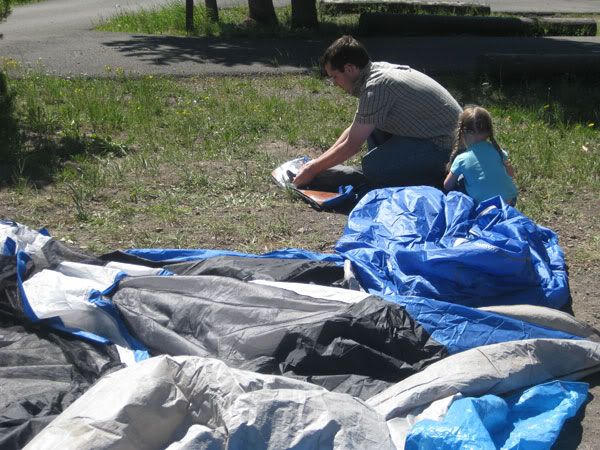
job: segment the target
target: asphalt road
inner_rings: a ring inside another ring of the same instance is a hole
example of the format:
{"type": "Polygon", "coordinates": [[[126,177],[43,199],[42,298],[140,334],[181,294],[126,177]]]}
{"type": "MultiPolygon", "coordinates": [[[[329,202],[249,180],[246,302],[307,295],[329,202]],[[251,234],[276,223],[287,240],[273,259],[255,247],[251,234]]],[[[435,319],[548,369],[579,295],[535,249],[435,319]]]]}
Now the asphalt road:
{"type": "MultiPolygon", "coordinates": [[[[132,75],[155,74],[190,75],[201,74],[241,74],[303,72],[310,69],[329,42],[329,39],[297,39],[259,40],[168,37],[96,32],[91,30],[94,25],[119,10],[152,7],[167,0],[128,0],[118,3],[114,0],[47,0],[40,3],[15,8],[8,20],[0,25],[0,32],[5,36],[0,41],[0,57],[15,59],[27,67],[36,67],[47,72],[65,76],[84,74],[98,76],[107,75],[106,67],[119,68],[132,75]]],[[[363,39],[374,59],[407,64],[430,73],[462,73],[475,71],[482,53],[505,53],[600,54],[600,39],[596,37],[587,38],[535,38],[446,36],[442,37],[383,37],[363,39]]],[[[582,0],[526,0],[520,1],[490,0],[491,8],[512,8],[516,5],[541,10],[568,6],[574,12],[586,12],[594,7],[600,12],[600,1],[582,0]]],[[[223,7],[241,0],[222,0],[218,4],[223,7]]]]}

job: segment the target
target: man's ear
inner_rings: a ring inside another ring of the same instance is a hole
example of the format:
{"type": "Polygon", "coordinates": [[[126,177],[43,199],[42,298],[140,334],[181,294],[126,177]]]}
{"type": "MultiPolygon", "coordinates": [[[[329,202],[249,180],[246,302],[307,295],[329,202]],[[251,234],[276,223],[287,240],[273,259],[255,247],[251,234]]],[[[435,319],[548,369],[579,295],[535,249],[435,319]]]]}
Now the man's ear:
{"type": "Polygon", "coordinates": [[[344,72],[345,72],[350,75],[354,75],[361,71],[360,70],[356,65],[349,63],[348,63],[344,65],[344,72]]]}

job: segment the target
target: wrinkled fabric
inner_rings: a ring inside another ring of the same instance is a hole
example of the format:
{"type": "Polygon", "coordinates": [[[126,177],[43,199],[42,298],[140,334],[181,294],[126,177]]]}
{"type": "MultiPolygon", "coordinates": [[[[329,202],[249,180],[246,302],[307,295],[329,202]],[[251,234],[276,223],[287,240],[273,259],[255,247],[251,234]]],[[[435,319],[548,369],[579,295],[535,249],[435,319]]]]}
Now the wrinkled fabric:
{"type": "Polygon", "coordinates": [[[100,381],[30,443],[27,449],[136,449],[189,448],[270,449],[277,450],[286,448],[307,449],[394,449],[385,421],[368,406],[349,395],[329,392],[311,384],[286,378],[234,369],[215,359],[188,356],[175,358],[163,356],[147,360],[110,375],[100,381]],[[184,447],[192,441],[197,447],[184,447]]]}
{"type": "Polygon", "coordinates": [[[402,306],[373,297],[349,305],[335,301],[306,297],[280,288],[244,282],[234,279],[206,275],[194,277],[143,277],[123,281],[112,298],[136,338],[149,347],[152,354],[214,356],[232,366],[254,371],[302,378],[335,391],[346,392],[361,398],[367,398],[447,355],[445,347],[431,339],[421,326],[414,322],[402,306]]]}
{"type": "Polygon", "coordinates": [[[355,265],[357,276],[363,288],[374,294],[385,296],[403,295],[427,297],[475,307],[495,305],[528,304],[561,308],[570,300],[564,255],[555,233],[538,225],[514,208],[506,205],[498,197],[482,203],[477,208],[470,197],[458,192],[450,192],[446,197],[441,191],[425,186],[383,189],[369,192],[351,212],[344,234],[336,245],[336,250],[355,265]]]}
{"type": "Polygon", "coordinates": [[[32,438],[90,387],[94,382],[105,374],[122,367],[115,347],[92,344],[70,336],[26,324],[8,313],[0,311],[0,449],[20,449],[32,438]]]}

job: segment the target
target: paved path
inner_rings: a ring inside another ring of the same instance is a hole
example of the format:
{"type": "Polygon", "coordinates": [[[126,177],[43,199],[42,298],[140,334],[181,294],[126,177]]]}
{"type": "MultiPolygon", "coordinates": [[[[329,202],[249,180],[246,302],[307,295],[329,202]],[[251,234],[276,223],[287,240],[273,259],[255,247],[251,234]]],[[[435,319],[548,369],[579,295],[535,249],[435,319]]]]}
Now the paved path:
{"type": "MultiPolygon", "coordinates": [[[[98,76],[107,74],[106,67],[120,68],[131,74],[167,74],[182,75],[301,72],[309,70],[331,39],[299,39],[258,40],[167,37],[94,32],[90,30],[94,24],[124,8],[152,7],[166,0],[125,0],[117,6],[116,0],[47,0],[41,3],[16,8],[5,23],[0,24],[0,32],[5,36],[0,42],[0,57],[8,57],[59,75],[72,75],[85,74],[98,76]]],[[[462,73],[476,70],[479,57],[484,53],[513,53],[600,54],[600,38],[509,38],[450,36],[446,37],[384,37],[363,39],[374,59],[383,59],[412,66],[430,73],[462,73]]],[[[493,7],[510,6],[516,2],[523,7],[579,4],[580,8],[596,6],[600,12],[600,1],[562,1],[524,0],[519,2],[506,0],[489,0],[493,7]]],[[[218,3],[223,6],[241,0],[222,0],[218,3]]]]}

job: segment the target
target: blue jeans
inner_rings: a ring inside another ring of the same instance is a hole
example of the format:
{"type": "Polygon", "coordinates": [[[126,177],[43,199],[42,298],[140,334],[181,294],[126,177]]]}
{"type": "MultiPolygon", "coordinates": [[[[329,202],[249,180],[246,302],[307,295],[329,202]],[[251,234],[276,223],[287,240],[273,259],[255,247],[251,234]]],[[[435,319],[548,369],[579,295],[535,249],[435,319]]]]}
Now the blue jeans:
{"type": "Polygon", "coordinates": [[[394,136],[376,129],[368,139],[369,152],[362,158],[362,171],[369,184],[375,187],[410,186],[415,185],[428,185],[441,188],[445,175],[445,167],[449,157],[449,152],[440,148],[430,140],[399,136],[394,136]]]}
{"type": "Polygon", "coordinates": [[[420,185],[428,185],[441,188],[445,175],[445,166],[449,158],[449,151],[445,151],[439,148],[429,140],[397,136],[375,129],[367,140],[369,150],[362,160],[362,169],[342,165],[338,165],[324,171],[317,175],[307,188],[311,189],[337,192],[338,186],[349,185],[360,187],[365,191],[376,188],[385,187],[420,185]]]}

